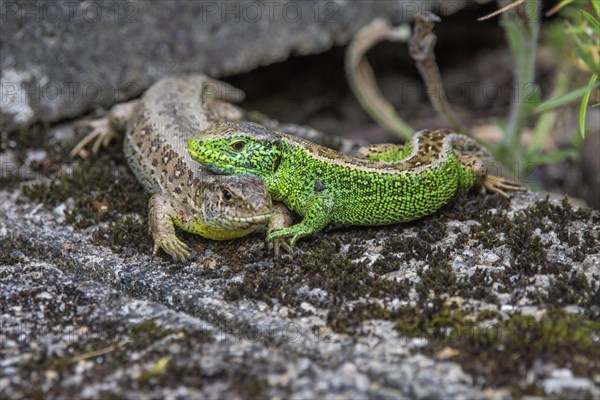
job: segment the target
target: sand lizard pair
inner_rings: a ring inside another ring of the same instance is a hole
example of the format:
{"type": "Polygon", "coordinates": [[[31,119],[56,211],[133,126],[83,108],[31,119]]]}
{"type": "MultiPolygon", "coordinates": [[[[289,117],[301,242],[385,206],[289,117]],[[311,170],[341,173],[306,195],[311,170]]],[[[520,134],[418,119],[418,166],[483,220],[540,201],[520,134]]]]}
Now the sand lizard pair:
{"type": "Polygon", "coordinates": [[[432,213],[452,199],[458,189],[479,185],[506,196],[504,190],[523,190],[519,185],[486,173],[486,167],[494,161],[489,152],[473,139],[447,130],[419,131],[407,145],[374,145],[359,151],[359,157],[351,157],[301,138],[272,130],[260,125],[242,121],[243,111],[228,103],[242,99],[243,94],[235,88],[202,75],[187,75],[163,79],[151,87],[137,103],[115,107],[108,118],[83,124],[94,130],[72,150],[74,155],[94,140],[94,150],[109,142],[119,130],[126,130],[124,149],[128,163],[138,179],[152,195],[149,204],[149,226],[154,242],[154,254],[161,248],[175,258],[185,259],[190,255],[189,248],[175,235],[175,226],[211,239],[222,240],[237,238],[268,225],[268,240],[290,249],[298,239],[322,229],[330,222],[364,225],[380,225],[413,220],[432,213]],[[284,206],[272,203],[272,199],[281,202],[303,217],[302,222],[291,226],[291,216],[284,206]]]}

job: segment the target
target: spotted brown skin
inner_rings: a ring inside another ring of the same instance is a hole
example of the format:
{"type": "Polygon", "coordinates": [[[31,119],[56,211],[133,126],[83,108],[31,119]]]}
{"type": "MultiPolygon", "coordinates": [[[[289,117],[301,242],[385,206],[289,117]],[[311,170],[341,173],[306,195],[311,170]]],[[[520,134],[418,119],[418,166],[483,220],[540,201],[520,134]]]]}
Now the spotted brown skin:
{"type": "MultiPolygon", "coordinates": [[[[94,150],[108,143],[119,130],[126,130],[124,141],[124,150],[128,164],[145,189],[153,194],[149,202],[149,229],[154,241],[153,253],[157,254],[160,248],[176,259],[187,259],[190,255],[189,247],[176,237],[175,226],[192,233],[214,240],[228,240],[246,235],[268,224],[273,216],[272,202],[263,180],[251,175],[229,176],[217,176],[190,158],[186,148],[188,139],[199,130],[207,129],[216,122],[224,119],[235,120],[241,117],[241,111],[227,102],[240,100],[244,94],[238,90],[200,74],[165,78],[148,89],[139,102],[115,107],[108,118],[79,125],[90,127],[94,130],[74,148],[72,154],[76,154],[90,142],[95,141],[94,150]]],[[[281,227],[281,219],[277,218],[275,226],[281,227]]]]}
{"type": "Polygon", "coordinates": [[[414,220],[430,214],[449,202],[460,188],[467,188],[479,185],[505,195],[504,190],[523,190],[519,185],[486,173],[486,169],[493,160],[488,150],[469,137],[444,129],[419,131],[406,146],[381,145],[372,147],[361,154],[372,159],[350,157],[306,140],[267,129],[259,125],[247,122],[221,122],[189,139],[188,148],[192,157],[215,172],[226,174],[253,174],[264,179],[274,200],[281,201],[304,218],[301,222],[293,226],[274,230],[266,239],[289,238],[292,246],[300,238],[322,229],[331,222],[359,225],[381,225],[414,220]]]}

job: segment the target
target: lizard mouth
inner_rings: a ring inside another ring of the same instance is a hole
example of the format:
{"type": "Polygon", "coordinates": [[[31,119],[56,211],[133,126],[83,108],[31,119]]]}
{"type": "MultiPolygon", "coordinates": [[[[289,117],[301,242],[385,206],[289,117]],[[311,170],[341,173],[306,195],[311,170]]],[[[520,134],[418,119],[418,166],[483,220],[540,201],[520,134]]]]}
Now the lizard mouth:
{"type": "Polygon", "coordinates": [[[271,219],[272,215],[272,213],[266,213],[268,214],[255,215],[243,217],[238,216],[234,216],[229,218],[232,222],[253,223],[266,223],[271,219]]]}

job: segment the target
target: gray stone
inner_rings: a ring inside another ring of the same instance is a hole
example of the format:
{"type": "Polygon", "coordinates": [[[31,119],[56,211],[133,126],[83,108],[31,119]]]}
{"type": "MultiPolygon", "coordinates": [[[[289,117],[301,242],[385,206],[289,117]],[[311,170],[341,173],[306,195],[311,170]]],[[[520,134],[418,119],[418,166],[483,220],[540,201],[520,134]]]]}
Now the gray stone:
{"type": "MultiPolygon", "coordinates": [[[[379,338],[384,343],[370,344],[368,337],[360,339],[334,333],[332,337],[316,338],[312,331],[316,321],[286,317],[258,302],[228,302],[220,298],[227,282],[206,278],[214,272],[195,262],[184,268],[172,269],[170,261],[152,260],[149,254],[124,258],[104,248],[88,244],[88,233],[57,222],[58,218],[52,211],[28,202],[20,195],[0,191],[1,232],[11,232],[1,238],[19,244],[30,261],[21,260],[15,265],[0,266],[0,295],[5,300],[0,307],[0,320],[3,336],[18,346],[6,346],[5,362],[12,359],[9,365],[1,365],[3,379],[7,379],[1,394],[11,397],[27,397],[34,386],[49,396],[81,395],[85,398],[103,397],[110,393],[132,398],[149,396],[164,397],[176,390],[192,398],[218,398],[224,396],[247,396],[254,380],[261,382],[260,393],[276,397],[314,398],[329,395],[340,397],[406,396],[411,394],[421,398],[444,393],[470,398],[482,397],[457,364],[445,363],[440,367],[425,355],[405,357],[407,342],[392,331],[379,338]],[[162,357],[168,357],[166,371],[157,375],[154,389],[136,384],[147,377],[162,357]],[[145,345],[130,335],[137,326],[151,326],[145,345]],[[172,386],[172,377],[163,382],[161,375],[185,377],[192,373],[197,379],[188,378],[176,388],[172,386]],[[50,356],[54,364],[36,366],[28,364],[27,359],[38,360],[50,356]],[[62,377],[60,364],[76,365],[71,375],[62,377]],[[118,355],[121,347],[127,351],[125,359],[118,355]],[[387,349],[394,349],[395,357],[389,358],[387,349]],[[47,307],[57,311],[50,314],[42,312],[47,307]]],[[[257,240],[241,253],[257,252],[257,240]]],[[[266,270],[272,261],[259,262],[266,270]]],[[[325,320],[319,320],[319,326],[325,327],[325,320]]]]}
{"type": "MultiPolygon", "coordinates": [[[[417,287],[435,266],[432,260],[435,250],[442,250],[449,269],[465,292],[451,293],[453,284],[437,287],[439,298],[474,317],[487,310],[487,319],[479,324],[490,328],[517,313],[541,318],[548,306],[537,296],[538,289],[551,287],[558,276],[536,271],[512,288],[522,272],[490,271],[477,265],[492,250],[486,249],[472,236],[460,248],[450,239],[427,243],[432,248],[424,253],[393,245],[406,242],[423,243],[432,223],[442,232],[452,206],[429,218],[409,224],[372,228],[332,227],[302,241],[295,255],[276,259],[263,247],[264,231],[233,242],[213,242],[199,238],[185,238],[197,251],[191,262],[177,263],[162,255],[152,258],[149,242],[145,250],[133,247],[123,250],[96,242],[93,235],[108,224],[93,218],[94,225],[83,229],[67,223],[70,213],[79,212],[76,199],[52,205],[31,201],[16,184],[12,190],[0,189],[0,336],[3,350],[0,360],[0,397],[171,398],[216,399],[226,397],[313,398],[506,398],[506,387],[491,393],[484,380],[454,357],[427,350],[436,339],[425,337],[424,332],[404,332],[394,318],[366,315],[353,330],[332,326],[338,312],[357,310],[369,303],[391,314],[412,307],[433,308],[432,298],[423,303],[417,287]],[[380,289],[353,298],[349,292],[378,284],[380,289]],[[318,254],[322,242],[328,242],[327,261],[318,254]],[[392,292],[381,294],[387,284],[396,286],[392,292]],[[375,261],[364,258],[364,254],[379,254],[375,261]],[[231,287],[241,290],[233,300],[231,287]],[[327,275],[333,266],[338,276],[327,275]],[[484,279],[468,280],[485,273],[484,279]]],[[[522,387],[535,384],[549,395],[598,395],[598,385],[589,378],[575,376],[563,366],[534,362],[532,367],[515,358],[515,370],[528,369],[522,387]]],[[[592,296],[600,285],[600,261],[593,247],[578,261],[570,263],[568,273],[587,278],[590,289],[580,289],[577,295],[592,301],[562,305],[570,315],[583,318],[595,312],[592,296]]],[[[572,233],[598,238],[598,213],[589,212],[589,216],[560,221],[553,229],[567,229],[572,233]]],[[[541,200],[534,193],[516,193],[500,212],[510,216],[541,200]]],[[[509,250],[493,250],[499,265],[516,264],[509,250]]],[[[547,248],[548,258],[557,259],[567,247],[562,245],[547,248]]],[[[72,160],[61,160],[58,171],[75,169],[72,160]]],[[[140,221],[146,210],[138,210],[127,216],[140,221]]],[[[460,231],[468,232],[462,221],[450,220],[460,231]]],[[[124,214],[117,221],[125,235],[127,228],[124,214]]],[[[29,152],[25,160],[39,159],[39,152],[29,152]]],[[[478,198],[477,204],[495,200],[489,196],[478,198]]],[[[352,324],[352,313],[339,323],[352,324]]],[[[40,176],[40,182],[57,178],[40,176]]],[[[5,152],[0,161],[12,158],[5,152]]]]}
{"type": "Polygon", "coordinates": [[[129,1],[125,0],[85,1],[5,0],[0,3],[0,36],[2,40],[0,63],[0,129],[27,126],[37,121],[52,122],[79,116],[98,107],[105,107],[140,95],[144,89],[162,77],[176,73],[201,71],[216,77],[248,71],[259,66],[281,61],[294,54],[302,55],[320,53],[336,45],[346,44],[361,27],[378,17],[388,18],[396,23],[412,20],[416,14],[436,6],[439,13],[448,14],[462,8],[464,1],[345,1],[297,1],[293,0],[265,1],[129,1]]]}
{"type": "Polygon", "coordinates": [[[580,398],[582,399],[591,397],[592,398],[598,398],[600,395],[600,391],[596,385],[590,379],[570,376],[568,377],[549,378],[544,380],[543,387],[546,394],[553,396],[558,396],[564,398],[568,398],[575,399],[580,398]]]}

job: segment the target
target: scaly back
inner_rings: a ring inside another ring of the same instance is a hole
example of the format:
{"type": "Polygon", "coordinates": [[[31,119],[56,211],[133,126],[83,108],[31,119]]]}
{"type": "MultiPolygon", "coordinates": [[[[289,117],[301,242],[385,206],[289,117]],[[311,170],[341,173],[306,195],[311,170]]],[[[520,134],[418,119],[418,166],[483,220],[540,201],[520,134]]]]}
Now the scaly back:
{"type": "Polygon", "coordinates": [[[453,151],[460,155],[463,151],[467,154],[474,154],[469,152],[472,147],[483,149],[475,140],[447,129],[425,130],[416,133],[410,143],[410,153],[403,159],[393,162],[375,162],[360,158],[352,157],[313,143],[304,139],[280,133],[273,133],[285,142],[304,150],[309,155],[317,160],[342,167],[362,171],[383,174],[398,175],[413,174],[435,169],[446,160],[449,153],[453,151]]]}
{"type": "MultiPolygon", "coordinates": [[[[189,138],[218,120],[218,116],[211,112],[209,105],[214,100],[230,100],[243,98],[242,92],[224,83],[210,79],[203,75],[190,75],[163,79],[146,91],[128,127],[124,143],[124,149],[128,162],[138,179],[150,193],[169,192],[178,193],[178,187],[198,184],[198,178],[206,179],[211,173],[189,156],[186,146],[189,138]]],[[[210,179],[221,179],[219,176],[210,179]]]]}

